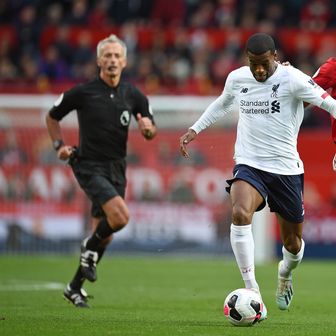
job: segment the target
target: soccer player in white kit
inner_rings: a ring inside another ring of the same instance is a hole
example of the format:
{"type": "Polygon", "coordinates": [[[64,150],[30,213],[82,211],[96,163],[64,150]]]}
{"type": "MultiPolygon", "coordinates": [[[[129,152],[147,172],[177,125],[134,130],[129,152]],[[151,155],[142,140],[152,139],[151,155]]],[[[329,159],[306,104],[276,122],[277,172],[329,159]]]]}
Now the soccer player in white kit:
{"type": "MultiPolygon", "coordinates": [[[[280,228],[283,258],[278,265],[278,284],[276,292],[276,303],[280,310],[287,310],[293,298],[292,272],[299,264],[303,257],[305,244],[302,238],[302,232],[304,217],[303,194],[303,164],[297,151],[297,137],[304,113],[303,101],[320,107],[326,110],[335,118],[336,114],[336,102],[308,76],[296,68],[279,64],[276,60],[276,52],[273,38],[266,34],[258,33],[251,36],[246,43],[246,53],[249,66],[244,66],[233,71],[228,75],[222,94],[212,103],[180,139],[180,151],[183,156],[189,157],[186,146],[202,131],[238,106],[239,112],[234,158],[236,164],[233,170],[233,178],[227,181],[229,185],[227,190],[230,194],[232,207],[232,222],[230,236],[231,245],[246,288],[252,288],[259,292],[259,286],[255,278],[254,245],[251,223],[254,212],[261,210],[267,203],[271,211],[275,212],[280,228]]],[[[266,319],[266,309],[261,319],[266,319]]]]}

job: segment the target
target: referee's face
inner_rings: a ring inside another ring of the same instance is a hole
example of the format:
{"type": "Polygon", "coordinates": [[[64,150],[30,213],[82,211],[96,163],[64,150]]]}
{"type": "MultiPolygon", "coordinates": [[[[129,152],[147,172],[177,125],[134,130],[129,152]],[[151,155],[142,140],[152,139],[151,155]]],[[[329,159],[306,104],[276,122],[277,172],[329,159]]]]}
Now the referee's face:
{"type": "Polygon", "coordinates": [[[117,42],[110,42],[112,43],[107,43],[103,45],[100,51],[100,55],[97,60],[97,63],[100,69],[100,74],[103,79],[108,79],[112,80],[119,79],[121,75],[122,71],[126,65],[126,60],[123,47],[117,42]]]}
{"type": "Polygon", "coordinates": [[[275,63],[276,53],[272,53],[271,51],[268,51],[264,53],[259,55],[254,54],[250,52],[247,52],[248,61],[250,69],[255,79],[259,82],[265,82],[274,72],[277,66],[277,65],[276,61],[275,63]]]}

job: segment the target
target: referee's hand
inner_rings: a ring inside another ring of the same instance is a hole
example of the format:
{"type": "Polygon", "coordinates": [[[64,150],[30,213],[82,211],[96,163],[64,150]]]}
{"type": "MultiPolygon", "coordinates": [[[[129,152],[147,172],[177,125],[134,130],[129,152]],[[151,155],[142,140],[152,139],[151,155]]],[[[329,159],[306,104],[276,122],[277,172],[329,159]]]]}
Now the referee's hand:
{"type": "Polygon", "coordinates": [[[69,159],[71,156],[73,152],[74,148],[71,146],[64,145],[60,147],[57,152],[57,157],[61,160],[65,161],[69,159]]]}
{"type": "Polygon", "coordinates": [[[142,117],[142,116],[139,112],[137,115],[137,120],[139,128],[143,136],[147,139],[151,139],[153,136],[153,124],[151,120],[147,117],[142,117]]]}

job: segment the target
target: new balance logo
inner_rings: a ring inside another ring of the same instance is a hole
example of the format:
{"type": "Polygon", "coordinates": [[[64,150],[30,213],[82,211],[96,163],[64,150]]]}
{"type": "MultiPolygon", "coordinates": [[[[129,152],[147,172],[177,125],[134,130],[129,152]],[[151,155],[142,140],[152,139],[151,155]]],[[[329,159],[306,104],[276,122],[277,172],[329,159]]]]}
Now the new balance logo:
{"type": "Polygon", "coordinates": [[[240,92],[241,93],[247,93],[248,92],[248,88],[242,88],[240,92]]]}
{"type": "Polygon", "coordinates": [[[271,109],[271,113],[275,113],[276,112],[280,113],[280,102],[276,100],[274,100],[273,102],[272,100],[271,107],[272,105],[271,109]]]}
{"type": "Polygon", "coordinates": [[[311,79],[307,82],[310,84],[315,87],[316,85],[316,84],[313,79],[311,79]]]}

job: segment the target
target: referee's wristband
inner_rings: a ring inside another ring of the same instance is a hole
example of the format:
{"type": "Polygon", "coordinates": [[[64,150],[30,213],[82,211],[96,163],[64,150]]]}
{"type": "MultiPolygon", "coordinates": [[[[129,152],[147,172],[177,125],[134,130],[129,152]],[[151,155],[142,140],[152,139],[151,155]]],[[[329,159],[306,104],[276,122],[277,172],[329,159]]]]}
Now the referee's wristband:
{"type": "Polygon", "coordinates": [[[58,151],[64,144],[63,140],[56,140],[54,141],[53,142],[53,147],[55,151],[58,151]]]}

